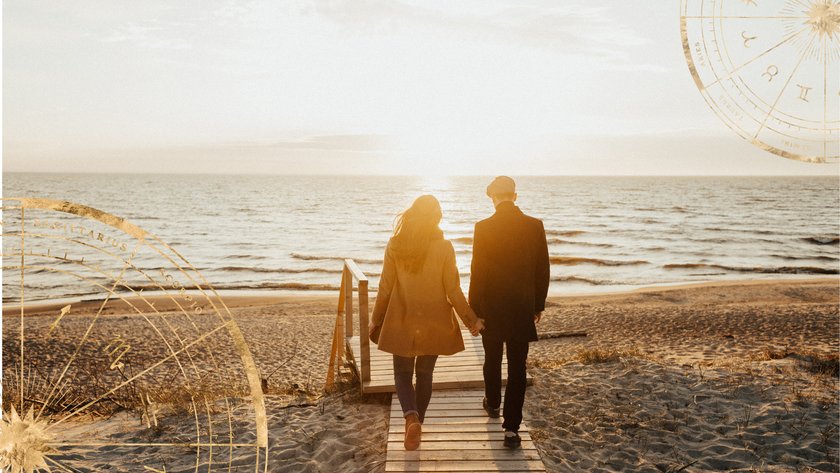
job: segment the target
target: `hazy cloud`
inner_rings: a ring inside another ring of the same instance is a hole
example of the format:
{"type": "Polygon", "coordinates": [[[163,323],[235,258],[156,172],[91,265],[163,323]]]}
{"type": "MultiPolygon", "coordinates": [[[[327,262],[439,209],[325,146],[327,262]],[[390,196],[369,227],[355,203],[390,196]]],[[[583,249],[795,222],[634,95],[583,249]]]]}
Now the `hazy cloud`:
{"type": "Polygon", "coordinates": [[[181,28],[185,25],[168,25],[164,26],[157,24],[152,25],[125,25],[118,28],[103,37],[101,41],[105,43],[128,43],[141,48],[152,49],[158,49],[181,50],[192,49],[192,43],[183,38],[176,37],[171,34],[172,31],[181,28]]]}
{"type": "Polygon", "coordinates": [[[407,25],[438,28],[465,35],[477,40],[493,39],[518,42],[530,46],[555,49],[565,53],[586,55],[593,54],[611,56],[617,53],[616,49],[647,44],[649,40],[637,34],[633,29],[614,20],[606,8],[567,3],[546,5],[502,4],[484,3],[482,7],[473,9],[441,8],[390,0],[325,0],[312,2],[312,11],[319,15],[345,25],[366,28],[398,29],[407,25]]]}
{"type": "Polygon", "coordinates": [[[389,144],[389,139],[386,135],[366,134],[332,134],[330,135],[321,135],[311,136],[296,140],[286,140],[273,142],[266,145],[256,145],[281,150],[316,150],[333,151],[356,152],[367,152],[379,150],[387,148],[389,144]]]}

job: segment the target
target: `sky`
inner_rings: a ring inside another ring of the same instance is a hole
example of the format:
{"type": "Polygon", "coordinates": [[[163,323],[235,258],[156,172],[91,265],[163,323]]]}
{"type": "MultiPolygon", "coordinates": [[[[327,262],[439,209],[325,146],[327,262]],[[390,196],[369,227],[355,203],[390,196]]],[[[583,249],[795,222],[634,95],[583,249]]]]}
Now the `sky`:
{"type": "Polygon", "coordinates": [[[763,152],[732,133],[706,104],[689,74],[679,36],[679,0],[458,0],[292,0],[220,1],[8,0],[3,2],[3,172],[98,172],[295,174],[586,175],[666,174],[689,175],[838,174],[838,166],[801,163],[763,152]]]}

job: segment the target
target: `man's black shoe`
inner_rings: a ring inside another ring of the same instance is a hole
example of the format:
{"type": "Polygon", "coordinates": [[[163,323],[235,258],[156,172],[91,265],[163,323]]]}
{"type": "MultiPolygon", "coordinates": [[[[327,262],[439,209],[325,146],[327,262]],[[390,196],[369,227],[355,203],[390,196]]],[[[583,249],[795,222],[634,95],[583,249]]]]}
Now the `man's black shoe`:
{"type": "Polygon", "coordinates": [[[504,438],[504,446],[512,449],[521,447],[521,438],[517,432],[509,431],[505,431],[504,438]]]}
{"type": "Polygon", "coordinates": [[[488,402],[486,397],[484,397],[483,400],[483,407],[484,409],[487,413],[490,418],[499,418],[500,416],[500,411],[499,407],[494,409],[489,407],[488,402]]]}

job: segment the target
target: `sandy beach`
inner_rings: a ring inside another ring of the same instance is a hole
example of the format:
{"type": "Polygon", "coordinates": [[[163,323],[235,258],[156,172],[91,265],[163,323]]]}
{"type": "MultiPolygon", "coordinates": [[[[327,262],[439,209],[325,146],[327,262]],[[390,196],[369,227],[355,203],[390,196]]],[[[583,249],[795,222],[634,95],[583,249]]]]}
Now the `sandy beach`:
{"type": "MultiPolygon", "coordinates": [[[[837,278],[791,281],[750,281],[648,289],[624,293],[552,298],[538,328],[546,337],[532,344],[528,367],[535,380],[527,393],[525,415],[549,471],[838,471],[838,328],[840,321],[837,278]]],[[[336,392],[322,393],[335,314],[335,297],[228,297],[224,297],[250,348],[267,388],[269,455],[272,471],[383,471],[389,395],[360,396],[348,369],[336,392]]],[[[91,302],[75,307],[64,323],[60,342],[29,352],[43,368],[62,350],[69,350],[100,304],[91,302]]],[[[125,411],[109,418],[88,418],[74,422],[74,428],[112,429],[116,437],[129,438],[136,430],[125,411]]],[[[117,303],[104,309],[104,322],[136,335],[140,345],[143,322],[117,303]]],[[[28,330],[47,330],[57,307],[44,306],[39,313],[26,314],[28,330]]],[[[4,353],[11,353],[18,322],[10,314],[4,314],[4,353]]],[[[190,416],[168,416],[162,429],[176,429],[191,422],[190,416]]],[[[118,458],[110,458],[108,471],[123,471],[118,458]]],[[[109,459],[107,451],[99,451],[97,457],[109,459]]],[[[177,461],[167,471],[179,471],[177,461]]],[[[188,455],[182,467],[189,469],[188,455]]]]}

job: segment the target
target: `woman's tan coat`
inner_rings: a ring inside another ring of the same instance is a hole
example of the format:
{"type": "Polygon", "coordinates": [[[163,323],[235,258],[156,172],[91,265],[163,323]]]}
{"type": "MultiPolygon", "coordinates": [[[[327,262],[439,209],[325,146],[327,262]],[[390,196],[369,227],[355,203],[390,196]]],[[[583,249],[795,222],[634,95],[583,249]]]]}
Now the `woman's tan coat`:
{"type": "Polygon", "coordinates": [[[453,307],[467,327],[471,327],[478,319],[468,304],[460,286],[460,278],[455,259],[455,251],[450,241],[442,239],[431,242],[422,270],[412,274],[402,265],[396,263],[390,243],[386,249],[383,268],[371,321],[372,325],[381,325],[378,348],[383,351],[406,357],[425,355],[449,355],[465,350],[459,325],[455,317],[453,307]]]}

